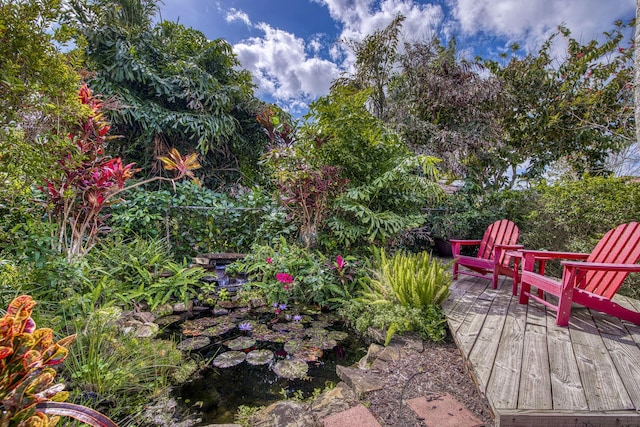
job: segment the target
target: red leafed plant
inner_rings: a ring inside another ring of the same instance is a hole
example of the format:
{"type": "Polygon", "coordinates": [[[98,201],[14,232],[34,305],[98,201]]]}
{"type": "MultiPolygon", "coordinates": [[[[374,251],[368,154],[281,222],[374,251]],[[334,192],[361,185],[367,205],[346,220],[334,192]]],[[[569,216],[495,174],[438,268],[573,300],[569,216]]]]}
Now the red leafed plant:
{"type": "MultiPolygon", "coordinates": [[[[46,181],[46,186],[42,188],[47,196],[52,218],[57,224],[57,250],[66,252],[69,259],[84,255],[96,244],[100,232],[105,231],[103,210],[114,196],[128,189],[156,180],[167,180],[172,181],[186,177],[196,179],[191,171],[199,166],[194,154],[184,158],[173,148],[169,155],[174,160],[173,169],[177,169],[177,176],[173,178],[156,177],[125,187],[126,181],[132,178],[136,170],[133,163],[124,164],[120,158],[113,158],[104,155],[105,144],[109,138],[110,124],[103,118],[102,103],[99,98],[94,96],[86,84],[79,89],[79,101],[89,108],[89,114],[68,136],[74,146],[71,150],[60,157],[61,174],[46,181]]],[[[173,168],[164,159],[167,169],[173,168]]]]}
{"type": "Polygon", "coordinates": [[[57,372],[51,367],[62,362],[68,354],[68,346],[75,340],[75,334],[55,342],[52,329],[46,328],[37,329],[31,315],[35,303],[29,295],[22,295],[12,301],[0,321],[0,427],[47,427],[56,425],[61,416],[70,416],[95,427],[118,427],[114,423],[103,415],[89,408],[64,402],[68,396],[63,384],[53,384],[57,372]]]}

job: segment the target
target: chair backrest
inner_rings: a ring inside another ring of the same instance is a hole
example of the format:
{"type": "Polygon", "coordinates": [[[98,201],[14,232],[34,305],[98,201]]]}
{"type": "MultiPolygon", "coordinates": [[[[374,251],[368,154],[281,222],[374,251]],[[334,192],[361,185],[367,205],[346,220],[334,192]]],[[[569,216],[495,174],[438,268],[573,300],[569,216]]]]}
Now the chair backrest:
{"type": "MultiPolygon", "coordinates": [[[[503,219],[490,224],[486,230],[480,244],[477,257],[485,259],[494,259],[495,251],[495,245],[497,244],[512,245],[517,243],[519,232],[518,227],[510,220],[503,219]]],[[[503,264],[508,263],[509,260],[503,251],[499,264],[503,264]]]]}
{"type": "MultiPolygon", "coordinates": [[[[640,224],[636,222],[620,225],[616,228],[609,231],[605,235],[598,243],[587,259],[586,262],[603,263],[628,264],[636,264],[640,259],[640,224]]],[[[578,280],[576,286],[594,294],[610,299],[614,296],[628,275],[626,272],[600,271],[590,271],[578,280]]]]}

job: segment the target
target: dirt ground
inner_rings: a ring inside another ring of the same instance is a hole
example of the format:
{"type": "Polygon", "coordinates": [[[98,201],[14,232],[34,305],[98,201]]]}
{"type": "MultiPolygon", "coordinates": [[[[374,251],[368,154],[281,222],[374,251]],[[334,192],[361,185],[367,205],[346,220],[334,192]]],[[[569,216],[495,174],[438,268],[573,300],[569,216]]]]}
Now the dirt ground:
{"type": "Polygon", "coordinates": [[[461,354],[451,339],[443,343],[424,342],[424,352],[414,353],[397,361],[386,369],[385,386],[380,390],[367,394],[366,399],[370,410],[383,426],[396,427],[424,427],[424,424],[408,406],[402,402],[406,400],[418,397],[436,398],[447,392],[461,403],[488,427],[494,424],[493,418],[487,403],[476,387],[466,370],[461,354]]]}

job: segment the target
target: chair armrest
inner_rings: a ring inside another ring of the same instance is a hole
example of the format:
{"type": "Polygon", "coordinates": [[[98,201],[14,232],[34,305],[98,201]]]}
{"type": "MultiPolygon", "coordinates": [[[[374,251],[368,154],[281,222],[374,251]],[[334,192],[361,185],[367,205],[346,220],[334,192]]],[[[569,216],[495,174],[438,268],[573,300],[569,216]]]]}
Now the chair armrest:
{"type": "Polygon", "coordinates": [[[467,245],[479,245],[481,242],[481,240],[467,240],[453,239],[449,239],[449,240],[452,244],[467,245]]]}
{"type": "Polygon", "coordinates": [[[546,251],[521,249],[520,251],[524,260],[523,267],[523,271],[534,271],[534,267],[537,260],[539,266],[538,270],[540,274],[544,275],[545,265],[548,260],[557,259],[584,260],[588,258],[590,254],[577,253],[571,252],[566,252],[546,251]]]}
{"type": "Polygon", "coordinates": [[[544,250],[532,250],[522,249],[523,257],[525,257],[528,255],[533,256],[535,260],[567,259],[568,260],[582,260],[588,258],[590,254],[570,252],[542,251],[544,250]]]}
{"type": "Polygon", "coordinates": [[[580,262],[570,261],[562,261],[561,264],[568,268],[574,268],[584,270],[624,271],[627,272],[640,272],[640,264],[627,264],[605,263],[580,262]]]}
{"type": "Polygon", "coordinates": [[[507,250],[519,250],[524,248],[524,246],[523,245],[515,244],[511,245],[503,244],[497,244],[494,246],[496,249],[507,250]]]}

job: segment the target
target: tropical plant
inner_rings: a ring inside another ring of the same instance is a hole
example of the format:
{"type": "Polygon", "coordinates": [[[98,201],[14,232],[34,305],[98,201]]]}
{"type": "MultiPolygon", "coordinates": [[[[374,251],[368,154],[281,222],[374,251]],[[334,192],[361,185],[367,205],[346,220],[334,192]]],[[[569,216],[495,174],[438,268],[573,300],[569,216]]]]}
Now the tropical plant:
{"type": "MultiPolygon", "coordinates": [[[[323,306],[340,302],[347,299],[356,292],[357,277],[353,276],[349,279],[351,271],[343,263],[342,270],[342,275],[334,268],[330,264],[322,253],[313,250],[309,250],[287,242],[283,237],[269,245],[255,245],[247,256],[243,259],[235,262],[226,268],[228,272],[248,274],[251,286],[259,288],[265,295],[270,304],[300,304],[304,305],[315,304],[323,306]]],[[[349,257],[349,262],[355,265],[356,261],[349,257]]]]}
{"type": "Polygon", "coordinates": [[[108,97],[116,97],[125,108],[110,112],[110,118],[117,133],[124,136],[109,147],[109,151],[137,162],[148,176],[162,171],[155,157],[172,145],[182,152],[198,152],[201,156],[204,185],[231,183],[241,178],[240,170],[255,177],[258,159],[267,141],[254,117],[264,104],[253,96],[253,84],[249,72],[242,69],[229,43],[222,39],[209,40],[199,31],[175,22],[158,19],[159,8],[157,0],[97,0],[89,2],[72,1],[73,13],[69,14],[69,23],[78,33],[77,45],[84,47],[88,68],[94,73],[90,82],[93,88],[108,97]]]}
{"type": "Polygon", "coordinates": [[[369,275],[363,289],[355,299],[346,302],[340,311],[357,330],[366,335],[370,334],[370,327],[386,330],[385,346],[396,333],[417,332],[426,338],[440,342],[446,335],[446,320],[440,305],[449,295],[449,286],[451,282],[450,264],[443,264],[426,253],[410,254],[398,252],[389,259],[383,248],[374,248],[369,275]]]}
{"type": "Polygon", "coordinates": [[[76,418],[89,425],[100,427],[117,426],[111,420],[93,410],[79,405],[64,403],[68,396],[63,384],[53,384],[57,373],[53,367],[61,362],[68,356],[68,346],[76,339],[74,334],[55,342],[52,329],[46,328],[37,328],[31,316],[35,302],[29,295],[22,295],[12,301],[0,323],[0,403],[3,411],[0,417],[0,426],[5,427],[38,426],[54,426],[62,415],[76,418]]]}
{"type": "Polygon", "coordinates": [[[449,295],[449,286],[451,282],[451,263],[444,264],[426,252],[412,254],[397,252],[390,259],[386,254],[384,248],[374,249],[375,266],[372,272],[369,287],[372,292],[388,299],[394,300],[403,305],[416,308],[420,308],[431,305],[440,305],[449,295]]]}
{"type": "Polygon", "coordinates": [[[370,91],[355,92],[350,88],[336,87],[329,96],[321,98],[311,105],[308,121],[301,131],[299,152],[304,153],[311,165],[330,165],[339,168],[341,177],[349,181],[344,192],[335,198],[333,213],[327,223],[331,236],[342,246],[375,242],[383,243],[402,232],[420,225],[425,221],[421,210],[439,199],[443,192],[437,183],[437,159],[427,156],[416,156],[411,154],[400,137],[367,111],[366,104],[370,91]]]}
{"type": "Polygon", "coordinates": [[[70,400],[90,406],[107,414],[113,419],[129,425],[142,425],[145,421],[145,408],[166,396],[171,383],[173,372],[177,372],[183,361],[182,355],[173,342],[155,338],[144,338],[125,333],[118,327],[123,311],[115,307],[96,309],[85,318],[79,318],[67,324],[67,328],[76,332],[77,338],[65,363],[61,374],[67,379],[70,393],[70,400]]]}
{"type": "MultiPolygon", "coordinates": [[[[88,107],[90,112],[86,118],[69,136],[76,146],[60,154],[60,161],[63,171],[57,176],[53,176],[46,181],[45,195],[51,211],[50,215],[57,225],[57,250],[66,253],[70,260],[87,253],[97,242],[99,233],[104,232],[104,209],[111,201],[113,197],[129,189],[125,184],[137,170],[133,168],[133,163],[123,165],[121,158],[112,158],[104,155],[105,144],[109,137],[110,124],[104,120],[101,101],[94,95],[85,83],[79,90],[79,97],[82,104],[88,107]]],[[[156,177],[133,185],[137,186],[156,180],[167,180],[171,181],[187,176],[195,179],[191,169],[199,168],[199,164],[193,154],[183,158],[177,150],[171,148],[169,157],[159,157],[166,167],[176,171],[176,177],[172,179],[156,177]]]]}

